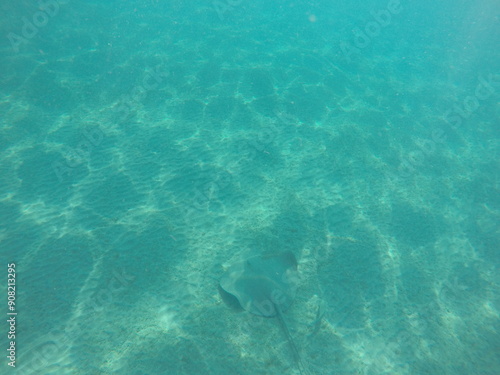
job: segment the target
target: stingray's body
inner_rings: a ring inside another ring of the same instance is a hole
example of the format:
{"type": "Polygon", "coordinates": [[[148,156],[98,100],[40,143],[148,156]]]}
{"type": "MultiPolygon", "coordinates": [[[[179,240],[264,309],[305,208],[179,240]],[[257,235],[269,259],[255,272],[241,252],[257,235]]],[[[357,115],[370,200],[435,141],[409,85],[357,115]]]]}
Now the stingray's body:
{"type": "Polygon", "coordinates": [[[288,339],[301,374],[306,372],[296,347],[282,314],[292,303],[296,293],[298,277],[296,260],[292,252],[286,252],[275,255],[256,256],[235,264],[229,268],[220,281],[221,293],[227,293],[235,297],[242,308],[256,315],[267,317],[277,317],[288,339]]]}

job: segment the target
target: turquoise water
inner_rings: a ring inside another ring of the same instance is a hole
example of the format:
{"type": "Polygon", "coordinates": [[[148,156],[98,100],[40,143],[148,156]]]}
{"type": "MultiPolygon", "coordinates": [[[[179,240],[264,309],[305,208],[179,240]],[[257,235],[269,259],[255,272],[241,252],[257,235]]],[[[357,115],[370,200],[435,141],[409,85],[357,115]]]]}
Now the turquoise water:
{"type": "MultiPolygon", "coordinates": [[[[298,261],[300,282],[293,305],[283,314],[302,360],[304,374],[331,375],[441,375],[500,374],[500,191],[499,128],[500,120],[500,3],[496,1],[283,1],[237,0],[103,1],[49,0],[40,2],[3,2],[0,6],[0,227],[1,293],[7,297],[7,264],[16,263],[16,368],[3,356],[0,373],[30,375],[301,374],[278,320],[231,310],[218,293],[218,281],[232,263],[255,254],[293,251],[298,261]]],[[[10,346],[5,321],[0,340],[4,354],[10,346]]],[[[7,321],[7,298],[2,296],[4,317],[7,321]]]]}

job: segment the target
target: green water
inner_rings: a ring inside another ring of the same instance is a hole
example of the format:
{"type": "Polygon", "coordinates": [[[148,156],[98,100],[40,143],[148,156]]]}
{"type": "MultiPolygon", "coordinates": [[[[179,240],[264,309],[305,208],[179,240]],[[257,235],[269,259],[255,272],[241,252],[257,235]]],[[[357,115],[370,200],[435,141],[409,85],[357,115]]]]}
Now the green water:
{"type": "Polygon", "coordinates": [[[0,8],[0,288],[4,321],[1,332],[1,373],[29,375],[167,375],[201,374],[218,375],[299,374],[293,353],[278,321],[236,312],[222,301],[217,282],[232,262],[255,254],[293,251],[301,275],[295,303],[283,314],[305,368],[313,375],[496,375],[500,373],[500,231],[500,162],[499,158],[500,80],[500,3],[493,1],[285,1],[281,0],[105,1],[50,0],[38,2],[2,2],[0,8]],[[16,368],[8,363],[7,264],[16,263],[16,368]]]}

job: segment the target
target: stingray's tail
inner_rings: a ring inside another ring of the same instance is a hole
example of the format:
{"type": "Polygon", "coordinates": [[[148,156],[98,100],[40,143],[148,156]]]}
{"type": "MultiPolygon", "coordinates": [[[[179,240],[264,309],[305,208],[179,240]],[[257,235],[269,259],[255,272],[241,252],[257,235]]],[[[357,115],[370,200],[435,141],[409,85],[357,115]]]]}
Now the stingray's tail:
{"type": "Polygon", "coordinates": [[[297,366],[301,375],[310,375],[310,373],[304,365],[299,352],[291,335],[287,325],[284,319],[280,308],[275,303],[275,308],[277,312],[277,316],[280,323],[286,335],[291,348],[293,353],[294,358],[297,364],[297,366]]]}

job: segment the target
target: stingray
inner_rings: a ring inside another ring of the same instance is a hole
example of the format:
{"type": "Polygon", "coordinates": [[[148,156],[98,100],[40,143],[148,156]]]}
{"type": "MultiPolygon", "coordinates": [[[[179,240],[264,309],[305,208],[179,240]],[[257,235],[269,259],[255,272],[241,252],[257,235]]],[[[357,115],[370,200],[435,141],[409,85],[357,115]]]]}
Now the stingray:
{"type": "Polygon", "coordinates": [[[293,340],[287,325],[281,313],[290,307],[295,296],[299,278],[297,270],[297,262],[292,252],[284,252],[279,254],[255,256],[230,266],[220,281],[219,290],[224,301],[231,305],[240,307],[253,314],[264,317],[277,317],[286,335],[301,374],[308,374],[303,364],[296,346],[293,340]]]}

